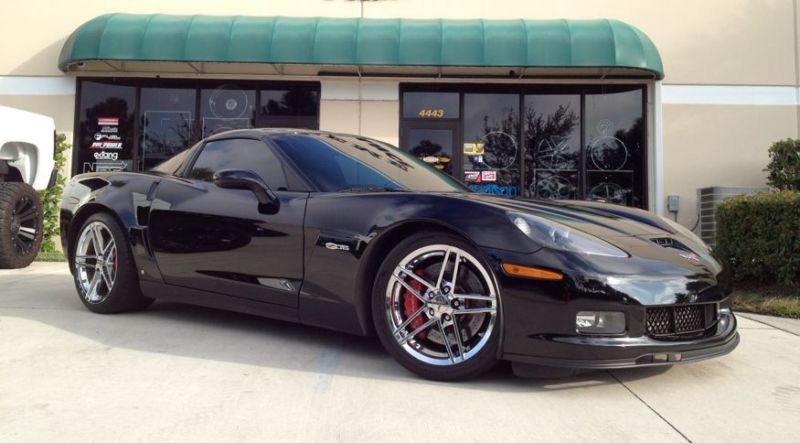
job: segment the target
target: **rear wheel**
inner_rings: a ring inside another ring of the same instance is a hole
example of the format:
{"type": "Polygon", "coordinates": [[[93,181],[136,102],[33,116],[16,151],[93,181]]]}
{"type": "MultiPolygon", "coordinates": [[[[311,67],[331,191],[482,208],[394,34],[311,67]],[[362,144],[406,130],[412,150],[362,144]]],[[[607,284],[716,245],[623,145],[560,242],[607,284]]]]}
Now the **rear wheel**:
{"type": "Polygon", "coordinates": [[[29,185],[25,183],[10,183],[0,183],[0,267],[5,269],[26,267],[34,260],[39,250],[43,235],[43,216],[40,202],[37,192],[29,185]]]}
{"type": "Polygon", "coordinates": [[[379,271],[373,290],[373,317],[377,333],[383,345],[394,358],[406,368],[426,378],[449,381],[474,377],[492,368],[496,364],[502,323],[499,294],[491,272],[476,249],[456,236],[433,232],[416,234],[401,242],[385,259],[379,271]]]}
{"type": "Polygon", "coordinates": [[[131,250],[123,231],[114,218],[104,213],[98,213],[89,217],[81,227],[76,243],[70,248],[74,280],[81,300],[90,311],[98,313],[114,313],[141,309],[149,305],[153,300],[142,295],[131,250]]]}

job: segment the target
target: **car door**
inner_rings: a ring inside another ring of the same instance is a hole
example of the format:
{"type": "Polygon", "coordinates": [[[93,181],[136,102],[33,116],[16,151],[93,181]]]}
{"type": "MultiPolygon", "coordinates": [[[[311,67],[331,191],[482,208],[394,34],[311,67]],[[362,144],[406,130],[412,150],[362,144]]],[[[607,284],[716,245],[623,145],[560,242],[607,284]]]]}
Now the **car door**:
{"type": "Polygon", "coordinates": [[[269,146],[260,140],[236,138],[209,141],[204,144],[184,178],[164,179],[157,186],[151,207],[149,237],[164,283],[292,307],[296,307],[303,276],[303,224],[308,192],[294,190],[297,186],[290,187],[286,166],[269,146]],[[213,173],[224,169],[248,170],[257,173],[278,197],[278,206],[266,212],[251,190],[224,189],[212,184],[213,173]]]}

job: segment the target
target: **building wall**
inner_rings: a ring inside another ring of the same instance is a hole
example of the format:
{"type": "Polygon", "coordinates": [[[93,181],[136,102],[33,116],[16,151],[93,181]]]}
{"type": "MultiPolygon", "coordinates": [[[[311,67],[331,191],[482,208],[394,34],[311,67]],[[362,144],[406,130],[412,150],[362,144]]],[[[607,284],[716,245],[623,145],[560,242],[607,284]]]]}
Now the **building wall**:
{"type": "MultiPolygon", "coordinates": [[[[664,196],[674,194],[681,196],[679,220],[688,227],[694,225],[696,188],[713,185],[736,186],[764,186],[768,144],[777,139],[800,136],[798,48],[798,27],[797,0],[676,0],[656,4],[635,0],[562,0],[558,2],[533,2],[525,0],[404,0],[363,2],[338,0],[297,0],[289,2],[194,0],[141,0],[122,3],[93,0],[62,2],[31,0],[13,7],[7,2],[2,5],[0,40],[4,42],[0,66],[0,103],[53,116],[60,131],[72,132],[74,105],[74,81],[57,70],[56,63],[63,41],[77,26],[98,15],[110,12],[234,15],[334,16],[515,19],[520,18],[616,18],[635,25],[651,37],[663,57],[666,75],[663,92],[664,196]]],[[[320,125],[325,129],[359,133],[397,144],[399,133],[397,92],[391,93],[392,82],[365,79],[361,82],[323,82],[320,125]]]]}

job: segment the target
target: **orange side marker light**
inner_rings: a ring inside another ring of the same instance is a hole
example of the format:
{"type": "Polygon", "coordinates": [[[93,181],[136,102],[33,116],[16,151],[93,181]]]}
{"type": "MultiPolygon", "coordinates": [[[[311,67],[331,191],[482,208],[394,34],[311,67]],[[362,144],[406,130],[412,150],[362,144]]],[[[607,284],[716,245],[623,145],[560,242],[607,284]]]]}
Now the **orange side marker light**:
{"type": "Polygon", "coordinates": [[[558,272],[532,267],[503,262],[502,267],[505,273],[512,276],[520,277],[543,280],[559,281],[563,279],[563,275],[558,272]]]}

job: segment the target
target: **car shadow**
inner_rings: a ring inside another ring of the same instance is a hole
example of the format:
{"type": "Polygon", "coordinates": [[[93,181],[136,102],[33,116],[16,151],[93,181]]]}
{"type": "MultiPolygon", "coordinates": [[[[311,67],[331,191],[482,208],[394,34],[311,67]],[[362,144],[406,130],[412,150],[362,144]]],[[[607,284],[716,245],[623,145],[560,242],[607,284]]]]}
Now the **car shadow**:
{"type": "MultiPolygon", "coordinates": [[[[313,373],[320,377],[337,375],[430,384],[438,383],[423,379],[405,370],[386,353],[376,337],[363,337],[277,320],[195,306],[157,301],[145,311],[111,315],[94,314],[85,309],[75,293],[69,276],[53,275],[46,279],[59,279],[57,283],[42,283],[35,286],[54,289],[36,290],[34,296],[17,295],[0,299],[0,315],[21,318],[45,324],[86,338],[110,348],[120,348],[213,361],[219,361],[313,373]]],[[[459,385],[468,389],[499,391],[513,393],[556,391],[619,383],[608,371],[589,372],[565,378],[547,379],[530,379],[515,377],[508,362],[503,362],[487,374],[459,385]]],[[[626,371],[625,380],[659,376],[666,369],[642,368],[626,371]]]]}

